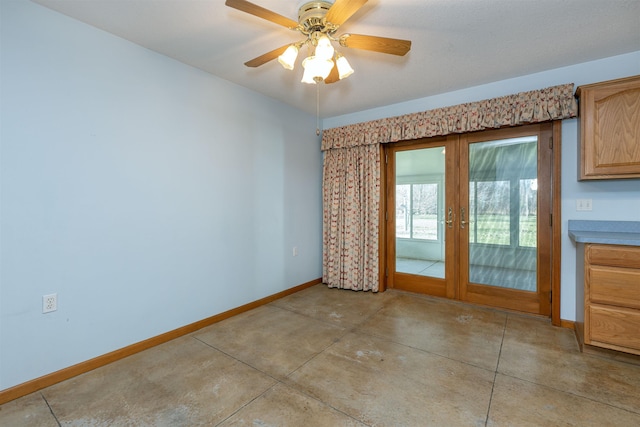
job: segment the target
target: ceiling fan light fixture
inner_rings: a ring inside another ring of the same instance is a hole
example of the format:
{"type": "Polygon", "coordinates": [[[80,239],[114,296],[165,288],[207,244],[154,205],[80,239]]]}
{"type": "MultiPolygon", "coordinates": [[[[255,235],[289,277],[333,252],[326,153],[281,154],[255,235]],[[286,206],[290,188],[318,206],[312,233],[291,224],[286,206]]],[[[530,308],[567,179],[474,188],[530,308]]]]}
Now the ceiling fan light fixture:
{"type": "Polygon", "coordinates": [[[304,70],[303,77],[301,82],[311,84],[315,84],[319,81],[325,80],[329,75],[334,65],[333,61],[330,59],[322,59],[316,56],[309,56],[302,63],[304,70]]]}
{"type": "Polygon", "coordinates": [[[292,45],[288,46],[284,53],[283,53],[278,57],[278,61],[285,69],[292,70],[294,69],[296,59],[298,55],[299,49],[296,45],[292,44],[292,45]]]}
{"type": "Polygon", "coordinates": [[[338,53],[336,56],[336,65],[338,69],[339,79],[341,80],[348,77],[354,73],[354,69],[350,65],[347,59],[343,55],[338,53]]]}
{"type": "Polygon", "coordinates": [[[323,60],[330,60],[333,58],[335,50],[334,49],[329,38],[326,35],[322,35],[317,38],[317,44],[315,50],[315,56],[323,60]]]}
{"type": "Polygon", "coordinates": [[[330,84],[350,76],[354,71],[347,60],[340,53],[336,52],[332,44],[334,42],[345,48],[351,48],[401,56],[406,55],[411,48],[411,41],[384,37],[349,33],[336,36],[340,27],[366,4],[368,0],[298,0],[298,22],[246,0],[224,0],[227,6],[298,32],[305,36],[305,40],[285,45],[245,62],[246,67],[258,67],[276,58],[285,69],[293,70],[301,48],[306,45],[309,50],[309,55],[302,63],[304,70],[302,82],[312,84],[320,82],[330,84]]]}
{"type": "Polygon", "coordinates": [[[313,74],[310,66],[308,67],[304,66],[307,64],[306,62],[308,58],[303,61],[303,66],[304,70],[303,75],[301,82],[304,83],[310,84],[314,84],[316,83],[314,80],[313,74]]]}

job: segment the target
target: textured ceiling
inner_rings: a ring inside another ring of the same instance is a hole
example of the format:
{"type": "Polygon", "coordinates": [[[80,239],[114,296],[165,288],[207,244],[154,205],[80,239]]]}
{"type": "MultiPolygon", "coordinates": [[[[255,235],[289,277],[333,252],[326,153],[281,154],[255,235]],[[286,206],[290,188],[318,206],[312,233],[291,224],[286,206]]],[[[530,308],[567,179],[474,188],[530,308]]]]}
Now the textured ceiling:
{"type": "MultiPolygon", "coordinates": [[[[356,71],[351,77],[331,85],[321,85],[321,117],[331,117],[602,58],[640,50],[640,0],[370,0],[341,27],[337,35],[347,32],[412,40],[412,50],[402,57],[345,48],[340,49],[356,71]]],[[[32,0],[38,3],[150,49],[311,113],[316,113],[315,86],[300,83],[302,72],[299,59],[294,71],[284,70],[275,60],[255,69],[244,67],[244,62],[300,38],[298,33],[225,6],[224,0],[32,0]]],[[[298,0],[251,0],[256,4],[297,21],[298,0]]]]}

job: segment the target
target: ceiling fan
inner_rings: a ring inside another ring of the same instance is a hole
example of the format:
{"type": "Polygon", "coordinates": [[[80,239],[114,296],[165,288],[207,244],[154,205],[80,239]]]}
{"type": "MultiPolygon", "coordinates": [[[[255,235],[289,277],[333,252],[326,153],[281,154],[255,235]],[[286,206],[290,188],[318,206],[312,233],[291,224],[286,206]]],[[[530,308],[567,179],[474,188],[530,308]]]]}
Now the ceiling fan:
{"type": "Polygon", "coordinates": [[[253,15],[298,32],[304,36],[303,40],[285,45],[244,63],[249,67],[258,67],[276,58],[287,69],[292,70],[299,51],[304,45],[308,46],[313,53],[302,62],[304,73],[302,83],[333,83],[352,74],[353,70],[344,56],[333,48],[332,42],[337,42],[341,47],[367,50],[388,54],[403,56],[410,50],[412,41],[367,35],[351,34],[336,35],[339,27],[361,8],[368,0],[337,0],[333,3],[329,1],[306,1],[299,8],[297,22],[286,17],[245,0],[226,0],[225,5],[253,15]]]}

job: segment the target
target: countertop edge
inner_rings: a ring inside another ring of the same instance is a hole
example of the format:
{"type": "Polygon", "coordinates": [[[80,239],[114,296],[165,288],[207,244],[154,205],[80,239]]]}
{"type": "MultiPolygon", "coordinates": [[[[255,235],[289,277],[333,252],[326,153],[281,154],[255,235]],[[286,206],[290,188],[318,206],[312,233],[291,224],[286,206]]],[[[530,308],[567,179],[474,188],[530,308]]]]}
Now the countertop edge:
{"type": "Polygon", "coordinates": [[[569,235],[572,240],[577,243],[594,243],[618,245],[640,246],[640,233],[609,232],[605,231],[592,231],[570,230],[569,235]]]}

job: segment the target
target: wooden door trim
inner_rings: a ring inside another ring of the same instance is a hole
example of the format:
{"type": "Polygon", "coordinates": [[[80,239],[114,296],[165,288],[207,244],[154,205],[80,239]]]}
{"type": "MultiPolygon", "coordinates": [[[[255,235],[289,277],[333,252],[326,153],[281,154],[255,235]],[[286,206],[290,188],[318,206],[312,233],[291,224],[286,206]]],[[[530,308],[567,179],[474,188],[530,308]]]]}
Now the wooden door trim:
{"type": "Polygon", "coordinates": [[[562,120],[553,121],[552,162],[552,199],[551,203],[552,215],[552,237],[551,260],[552,275],[551,292],[551,319],[554,326],[562,326],[561,311],[561,245],[562,241],[561,194],[561,134],[562,120]]]}
{"type": "Polygon", "coordinates": [[[380,197],[379,220],[379,237],[378,242],[379,252],[378,256],[379,270],[379,292],[384,292],[387,287],[387,267],[386,258],[388,247],[386,243],[386,237],[387,233],[386,226],[387,205],[386,188],[386,175],[387,151],[381,143],[380,150],[381,162],[380,173],[380,197]]]}
{"type": "Polygon", "coordinates": [[[460,135],[448,135],[446,145],[446,150],[450,151],[450,155],[445,156],[446,164],[446,181],[451,183],[450,187],[453,191],[445,192],[446,202],[446,208],[452,207],[454,211],[453,221],[453,227],[448,229],[447,241],[452,242],[445,247],[446,275],[449,279],[447,290],[447,298],[458,300],[460,299],[458,283],[460,279],[460,272],[458,267],[460,264],[460,251],[456,250],[459,239],[460,228],[456,211],[458,207],[457,195],[460,190],[460,176],[459,172],[460,164],[460,151],[459,147],[460,135]]]}
{"type": "Polygon", "coordinates": [[[538,293],[533,293],[516,289],[509,289],[501,288],[478,284],[471,283],[467,286],[470,296],[466,301],[472,303],[479,304],[496,308],[504,308],[520,312],[524,312],[532,314],[538,314],[538,309],[540,302],[538,293]]]}
{"type": "Polygon", "coordinates": [[[394,190],[395,162],[388,162],[388,158],[394,154],[393,146],[390,144],[384,144],[384,149],[385,189],[381,190],[385,197],[383,208],[384,212],[381,215],[383,223],[381,228],[384,228],[385,232],[384,240],[385,244],[384,275],[386,288],[395,288],[394,277],[392,266],[392,260],[395,260],[396,253],[395,249],[395,245],[393,241],[394,233],[387,232],[392,216],[394,213],[390,205],[394,198],[390,192],[394,190]]]}
{"type": "Polygon", "coordinates": [[[538,192],[538,239],[537,243],[538,257],[541,260],[547,260],[547,263],[543,262],[538,265],[538,288],[540,284],[540,277],[545,277],[549,279],[548,289],[543,293],[539,293],[541,314],[551,317],[551,299],[553,278],[552,263],[553,231],[553,222],[552,218],[553,208],[553,182],[552,178],[553,172],[553,159],[552,155],[553,137],[553,125],[550,123],[541,123],[539,127],[538,156],[538,186],[544,188],[549,188],[548,192],[538,192]],[[539,230],[544,230],[544,234],[548,237],[545,239],[541,238],[542,234],[539,230]],[[542,164],[546,164],[546,168],[542,168],[542,164]]]}
{"type": "Polygon", "coordinates": [[[427,278],[422,276],[418,276],[406,273],[397,273],[396,271],[395,275],[400,278],[402,278],[402,284],[397,284],[396,289],[409,292],[425,294],[431,296],[441,297],[450,299],[447,294],[448,287],[445,279],[429,277],[426,281],[427,278]]]}

